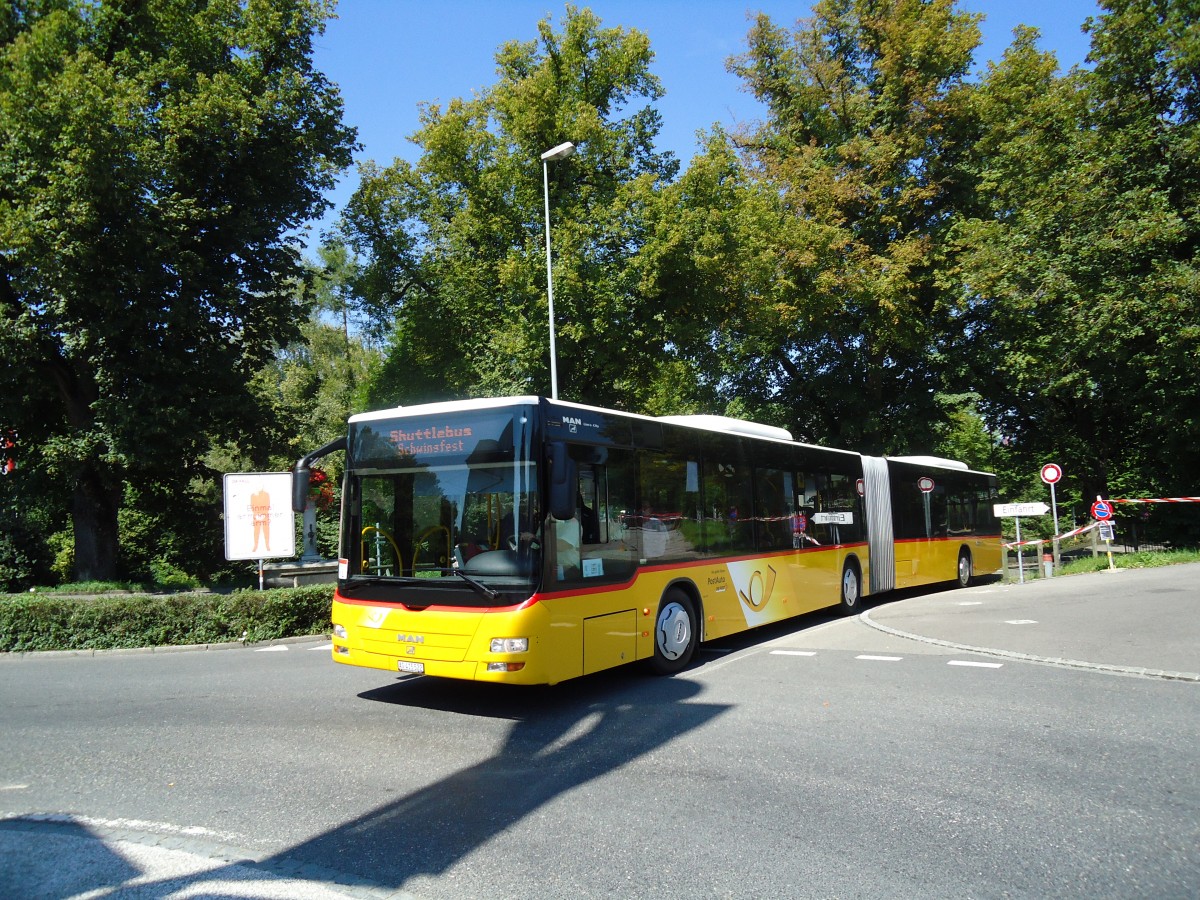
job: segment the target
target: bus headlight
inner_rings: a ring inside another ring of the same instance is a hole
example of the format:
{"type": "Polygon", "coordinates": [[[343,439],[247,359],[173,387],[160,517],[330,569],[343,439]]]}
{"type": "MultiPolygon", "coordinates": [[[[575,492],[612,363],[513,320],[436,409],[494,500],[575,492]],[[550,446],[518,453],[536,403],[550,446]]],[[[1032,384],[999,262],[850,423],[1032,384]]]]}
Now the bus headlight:
{"type": "Polygon", "coordinates": [[[332,631],[333,636],[342,639],[346,639],[348,635],[345,627],[339,624],[334,624],[332,631]]]}
{"type": "Polygon", "coordinates": [[[492,638],[490,645],[490,651],[493,653],[523,653],[528,651],[528,638],[492,638]]]}

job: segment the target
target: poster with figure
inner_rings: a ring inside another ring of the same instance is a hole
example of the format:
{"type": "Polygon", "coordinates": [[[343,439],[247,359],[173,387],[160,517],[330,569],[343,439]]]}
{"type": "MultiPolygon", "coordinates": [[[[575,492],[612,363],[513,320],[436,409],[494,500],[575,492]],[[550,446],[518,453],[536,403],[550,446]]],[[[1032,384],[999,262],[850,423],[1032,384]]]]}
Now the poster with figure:
{"type": "Polygon", "coordinates": [[[292,473],[237,473],[224,475],[225,556],[227,560],[252,560],[295,556],[295,528],[291,497],[292,473]]]}

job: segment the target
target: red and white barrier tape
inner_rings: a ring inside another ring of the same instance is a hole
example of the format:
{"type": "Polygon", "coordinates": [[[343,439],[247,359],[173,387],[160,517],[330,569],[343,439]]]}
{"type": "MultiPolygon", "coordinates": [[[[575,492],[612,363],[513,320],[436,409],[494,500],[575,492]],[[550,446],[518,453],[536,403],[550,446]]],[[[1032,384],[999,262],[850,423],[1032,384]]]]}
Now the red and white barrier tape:
{"type": "Polygon", "coordinates": [[[1099,522],[1092,522],[1091,524],[1080,527],[1054,538],[1029,540],[1025,541],[1006,543],[1002,545],[1004,549],[1010,549],[1032,545],[1038,545],[1050,543],[1056,540],[1060,541],[1080,534],[1095,528],[1099,527],[1099,522]]]}
{"type": "MultiPolygon", "coordinates": [[[[1054,538],[1030,540],[1026,541],[1006,543],[1002,545],[1004,549],[1011,549],[1020,547],[1050,543],[1056,540],[1060,541],[1077,535],[1097,527],[1100,522],[1093,522],[1089,525],[1084,526],[1054,538]]],[[[1139,498],[1126,498],[1112,499],[1106,502],[1114,503],[1131,504],[1189,503],[1200,503],[1200,497],[1174,497],[1149,499],[1139,498]]]]}
{"type": "Polygon", "coordinates": [[[1136,498],[1114,499],[1108,502],[1117,503],[1144,504],[1169,503],[1195,503],[1200,502],[1200,497],[1173,497],[1169,498],[1146,499],[1136,498]]]}

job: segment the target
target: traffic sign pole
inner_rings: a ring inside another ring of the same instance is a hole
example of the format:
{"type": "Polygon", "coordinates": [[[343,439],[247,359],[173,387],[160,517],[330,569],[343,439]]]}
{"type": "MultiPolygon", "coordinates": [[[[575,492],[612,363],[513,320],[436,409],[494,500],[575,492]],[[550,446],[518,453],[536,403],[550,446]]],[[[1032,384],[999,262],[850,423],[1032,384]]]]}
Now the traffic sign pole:
{"type": "Polygon", "coordinates": [[[1053,567],[1055,572],[1061,566],[1061,560],[1059,534],[1059,525],[1056,500],[1056,484],[1062,477],[1062,467],[1054,463],[1049,463],[1041,467],[1040,476],[1044,483],[1049,484],[1055,537],[1053,541],[1053,567]]]}
{"type": "Polygon", "coordinates": [[[1014,516],[1015,523],[1018,560],[1019,581],[1020,585],[1024,583],[1023,556],[1023,550],[1021,546],[1020,516],[1014,516]]]}
{"type": "Polygon", "coordinates": [[[1100,523],[1100,530],[1105,541],[1109,567],[1108,571],[1116,571],[1112,553],[1112,543],[1114,534],[1111,522],[1113,517],[1113,507],[1111,503],[1105,500],[1098,494],[1096,501],[1091,508],[1092,514],[1100,523]]]}

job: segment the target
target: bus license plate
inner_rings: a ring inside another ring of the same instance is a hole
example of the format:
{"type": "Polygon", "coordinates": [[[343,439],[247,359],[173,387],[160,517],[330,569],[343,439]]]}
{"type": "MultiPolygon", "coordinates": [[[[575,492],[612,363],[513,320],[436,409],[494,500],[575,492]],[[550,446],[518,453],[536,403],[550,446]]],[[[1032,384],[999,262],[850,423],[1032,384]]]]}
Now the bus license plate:
{"type": "Polygon", "coordinates": [[[417,674],[424,674],[425,668],[424,663],[402,660],[398,662],[398,670],[401,672],[417,674]]]}

